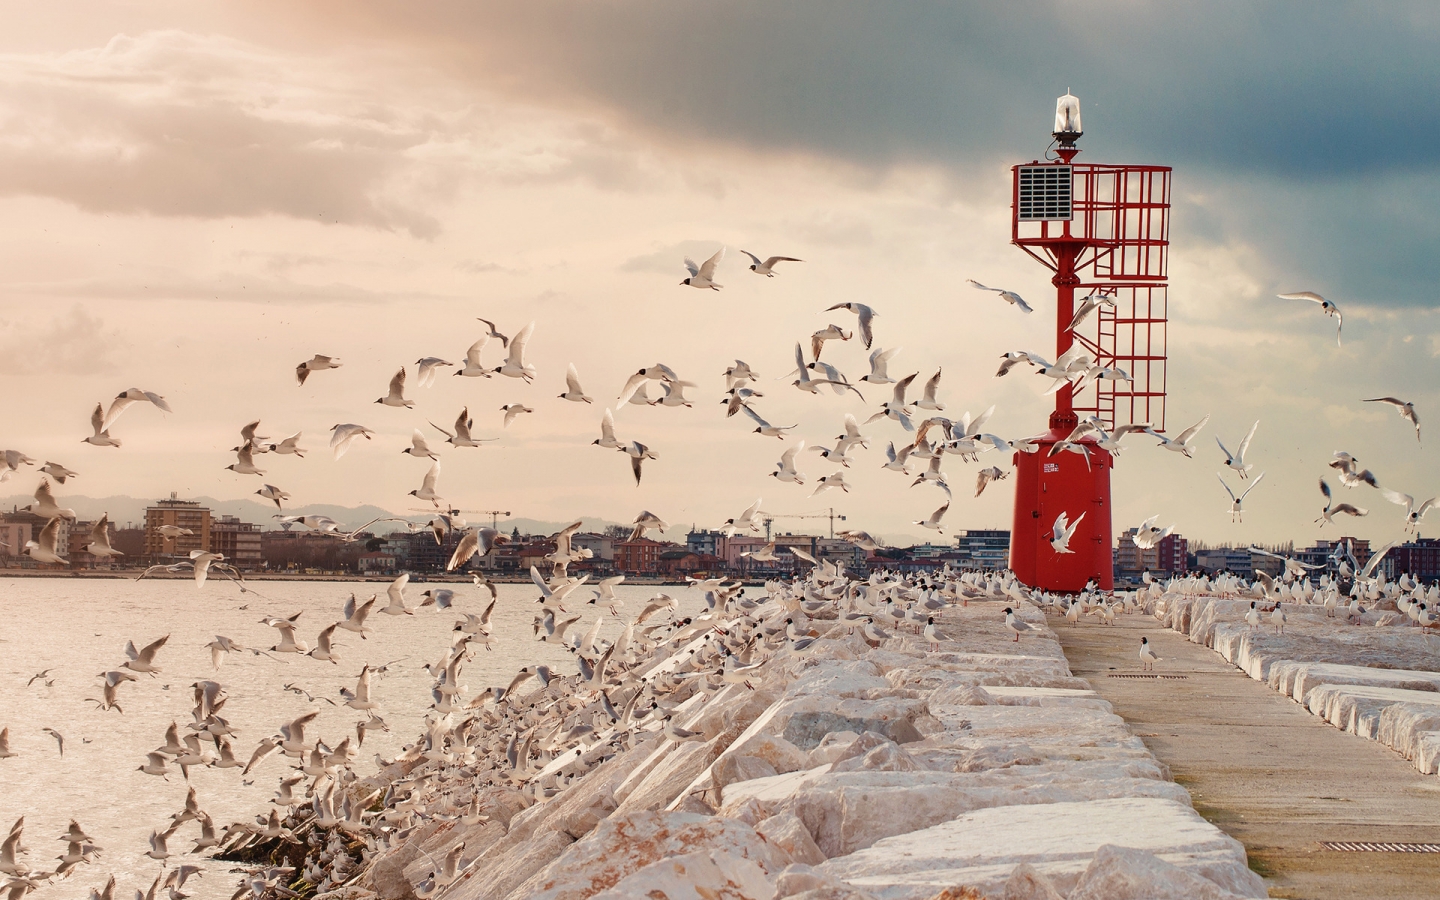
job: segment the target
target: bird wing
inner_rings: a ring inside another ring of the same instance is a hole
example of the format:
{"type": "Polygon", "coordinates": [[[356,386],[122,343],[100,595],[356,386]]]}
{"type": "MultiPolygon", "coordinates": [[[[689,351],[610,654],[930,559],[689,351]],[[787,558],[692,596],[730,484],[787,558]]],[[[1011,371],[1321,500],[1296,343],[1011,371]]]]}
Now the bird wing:
{"type": "Polygon", "coordinates": [[[1276,295],[1279,299],[1295,300],[1305,300],[1321,304],[1326,302],[1325,298],[1318,294],[1310,291],[1296,292],[1276,295]]]}
{"type": "Polygon", "coordinates": [[[804,448],[805,443],[802,439],[798,445],[787,449],[782,453],[781,462],[782,466],[789,470],[793,470],[794,466],[794,459],[798,452],[804,448]]]}
{"type": "Polygon", "coordinates": [[[422,492],[429,492],[433,494],[440,469],[440,463],[438,459],[433,461],[422,482],[422,492]]]}
{"type": "Polygon", "coordinates": [[[723,258],[727,249],[723,247],[701,265],[698,273],[702,278],[713,281],[715,270],[718,264],[723,258]]]}
{"type": "Polygon", "coordinates": [[[1263,480],[1265,474],[1263,471],[1259,476],[1250,483],[1242,494],[1241,494],[1239,499],[1243,502],[1244,498],[1263,480]]]}
{"type": "Polygon", "coordinates": [[[637,372],[628,378],[618,398],[619,405],[623,405],[628,402],[648,379],[644,372],[637,372]]]}
{"type": "Polygon", "coordinates": [[[1414,502],[1413,496],[1385,488],[1380,488],[1381,492],[1384,497],[1391,502],[1405,507],[1407,511],[1407,515],[1411,512],[1414,502]]]}
{"type": "Polygon", "coordinates": [[[1319,487],[1328,504],[1332,497],[1331,489],[1326,481],[1322,477],[1319,481],[1319,487]]]}
{"type": "Polygon", "coordinates": [[[480,356],[483,349],[488,343],[490,339],[488,333],[471,345],[467,351],[466,356],[467,368],[473,368],[480,367],[480,356]]]}
{"type": "Polygon", "coordinates": [[[692,277],[697,276],[700,270],[698,265],[688,256],[684,258],[684,265],[692,277]]]}
{"type": "Polygon", "coordinates": [[[1221,474],[1217,472],[1217,477],[1231,499],[1233,504],[1237,499],[1232,490],[1231,490],[1221,474]]]}
{"type": "Polygon", "coordinates": [[[773,268],[775,264],[781,261],[794,261],[798,262],[803,260],[795,258],[780,256],[771,256],[766,259],[762,267],[773,268]]]}
{"type": "Polygon", "coordinates": [[[486,319],[477,317],[477,320],[482,322],[489,327],[491,333],[487,337],[493,336],[501,340],[503,346],[508,346],[509,340],[505,335],[499,333],[494,323],[486,319]]]}
{"type": "Polygon", "coordinates": [[[1009,299],[1025,313],[1032,313],[1033,309],[1017,294],[1006,291],[1005,296],[1009,299]]]}
{"type": "Polygon", "coordinates": [[[602,433],[602,439],[614,443],[615,437],[614,419],[612,411],[608,408],[606,408],[602,417],[601,427],[602,433]]]}
{"type": "Polygon", "coordinates": [[[923,396],[925,400],[934,403],[935,397],[943,370],[937,369],[937,372],[925,383],[923,396]]]}
{"type": "Polygon", "coordinates": [[[397,398],[402,397],[406,380],[406,369],[402,366],[389,383],[388,396],[397,398]]]}
{"type": "MultiPolygon", "coordinates": [[[[763,263],[758,257],[748,251],[740,251],[752,260],[754,265],[758,267],[762,267],[768,263],[763,263]]],[[[770,261],[781,259],[777,257],[770,261]]]]}
{"type": "Polygon", "coordinates": [[[535,322],[531,321],[518,333],[511,339],[508,345],[509,351],[507,361],[511,366],[524,367],[524,355],[526,347],[535,327],[535,322]]]}
{"type": "Polygon", "coordinates": [[[1208,413],[1204,418],[1194,425],[1182,432],[1175,440],[1176,443],[1185,444],[1207,424],[1210,417],[1208,413]]]}
{"type": "Polygon", "coordinates": [[[567,369],[566,381],[568,392],[583,395],[583,391],[578,380],[578,373],[574,364],[570,363],[567,369]]]}
{"type": "Polygon", "coordinates": [[[136,401],[128,398],[122,394],[115,399],[111,404],[109,409],[104,418],[101,429],[106,430],[119,416],[124,411],[136,401]]]}
{"type": "Polygon", "coordinates": [[[745,414],[749,417],[761,428],[767,428],[771,427],[769,423],[760,416],[752,409],[748,405],[742,407],[745,414]]]}
{"type": "Polygon", "coordinates": [[[988,287],[972,279],[967,279],[967,282],[977,289],[985,291],[999,292],[1002,289],[988,287]]]}
{"type": "Polygon", "coordinates": [[[1363,401],[1366,402],[1381,402],[1389,404],[1401,409],[1407,406],[1406,402],[1393,397],[1383,397],[1379,398],[1374,398],[1363,401]]]}
{"type": "Polygon", "coordinates": [[[1237,453],[1238,458],[1243,459],[1258,428],[1259,421],[1257,420],[1240,444],[1237,453]]]}
{"type": "Polygon", "coordinates": [[[893,404],[898,407],[902,407],[906,404],[905,395],[910,385],[917,376],[918,372],[903,379],[896,383],[893,389],[893,404]]]}

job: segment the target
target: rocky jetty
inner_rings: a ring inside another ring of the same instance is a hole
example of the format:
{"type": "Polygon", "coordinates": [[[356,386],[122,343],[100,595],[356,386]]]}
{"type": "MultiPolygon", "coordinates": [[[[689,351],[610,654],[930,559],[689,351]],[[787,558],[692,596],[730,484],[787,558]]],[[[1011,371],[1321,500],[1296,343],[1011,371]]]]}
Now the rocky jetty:
{"type": "MultiPolygon", "coordinates": [[[[1184,791],[1085,681],[1073,677],[1042,611],[1015,586],[992,577],[939,585],[839,583],[772,588],[765,602],[681,625],[634,661],[500,698],[489,697],[438,720],[436,728],[376,775],[344,786],[345,822],[323,830],[303,811],[292,817],[291,867],[258,874],[257,891],[361,900],[607,900],[632,897],[709,900],[963,898],[1225,898],[1266,896],[1240,844],[1198,816],[1184,791]],[[1018,643],[1004,622],[1007,605],[1032,627],[1018,643]]],[[[249,847],[253,859],[285,846],[276,839],[249,847]]]]}
{"type": "Polygon", "coordinates": [[[1406,613],[1409,598],[1392,590],[1370,602],[1364,613],[1347,617],[1345,608],[1327,609],[1324,603],[1284,602],[1284,628],[1273,626],[1269,613],[1274,601],[1226,598],[1202,591],[1190,583],[1175,583],[1154,606],[1155,615],[1168,627],[1213,650],[1256,680],[1264,682],[1335,727],[1391,747],[1427,775],[1440,771],[1440,642],[1406,613]],[[1253,601],[1263,611],[1257,627],[1245,621],[1253,601]]]}

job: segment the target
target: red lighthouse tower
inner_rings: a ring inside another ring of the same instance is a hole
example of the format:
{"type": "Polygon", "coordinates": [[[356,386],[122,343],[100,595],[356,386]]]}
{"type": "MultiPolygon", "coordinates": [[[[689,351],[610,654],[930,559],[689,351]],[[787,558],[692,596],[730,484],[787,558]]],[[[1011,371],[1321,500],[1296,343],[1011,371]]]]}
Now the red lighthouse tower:
{"type": "Polygon", "coordinates": [[[1024,584],[1048,590],[1076,592],[1092,580],[1105,591],[1113,588],[1110,471],[1115,461],[1092,434],[1080,440],[1087,453],[1051,452],[1083,420],[1093,418],[1109,433],[1116,425],[1148,423],[1159,432],[1165,425],[1168,224],[1171,168],[1159,166],[1075,164],[1081,132],[1079,100],[1068,94],[1056,101],[1055,158],[1013,166],[1012,242],[1055,273],[1051,279],[1057,290],[1056,356],[1075,376],[1055,393],[1055,409],[1036,453],[1016,453],[1016,491],[1010,555],[1010,568],[1024,584]],[[1051,546],[1051,531],[1060,513],[1078,525],[1064,554],[1051,546]],[[1082,322],[1074,323],[1078,296],[1099,304],[1082,322]],[[1117,370],[1131,380],[1079,376],[1085,370],[1117,370]]]}

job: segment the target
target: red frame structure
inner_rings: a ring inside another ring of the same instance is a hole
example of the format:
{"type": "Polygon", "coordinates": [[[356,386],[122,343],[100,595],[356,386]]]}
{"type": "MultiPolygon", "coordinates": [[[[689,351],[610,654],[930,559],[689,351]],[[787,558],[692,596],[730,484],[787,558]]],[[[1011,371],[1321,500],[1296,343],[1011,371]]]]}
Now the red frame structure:
{"type": "Polygon", "coordinates": [[[1015,454],[1016,490],[1010,557],[1011,569],[1025,584],[1050,590],[1078,591],[1091,581],[1105,591],[1113,588],[1110,475],[1114,459],[1087,437],[1088,457],[1065,453],[1049,456],[1051,448],[1070,434],[1082,416],[1096,416],[1108,426],[1145,423],[1162,432],[1165,426],[1170,185],[1170,167],[1074,164],[1074,143],[1060,147],[1058,161],[1025,164],[1013,167],[1012,242],[1054,272],[1052,282],[1057,288],[1056,357],[1079,341],[1100,366],[1124,369],[1134,381],[1090,381],[1077,398],[1069,383],[1056,392],[1056,404],[1036,454],[1015,454]],[[1074,332],[1069,330],[1077,290],[1113,297],[1117,308],[1101,307],[1074,332]],[[1073,521],[1085,514],[1064,555],[1049,545],[1050,527],[1061,510],[1073,521]],[[1070,170],[1068,199],[1064,196],[1064,170],[1070,170]],[[1022,173],[1030,190],[1022,193],[1022,173]]]}

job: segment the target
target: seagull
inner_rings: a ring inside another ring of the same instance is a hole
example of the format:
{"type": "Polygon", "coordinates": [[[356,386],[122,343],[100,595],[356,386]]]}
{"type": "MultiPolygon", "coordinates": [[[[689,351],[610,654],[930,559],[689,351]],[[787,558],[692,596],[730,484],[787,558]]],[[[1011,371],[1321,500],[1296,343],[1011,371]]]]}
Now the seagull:
{"type": "Polygon", "coordinates": [[[1264,472],[1246,487],[1242,494],[1237,497],[1225,482],[1223,476],[1217,472],[1217,477],[1231,499],[1232,522],[1243,522],[1243,516],[1242,505],[1245,498],[1264,477],[1264,472]]]}
{"type": "Polygon", "coordinates": [[[984,285],[972,279],[967,279],[967,282],[975,288],[979,290],[998,293],[1001,297],[1009,303],[1016,306],[1022,311],[1027,314],[1033,312],[1032,308],[1017,294],[1011,291],[999,288],[992,288],[984,285]]]}
{"type": "Polygon", "coordinates": [[[758,550],[742,552],[740,555],[756,561],[766,562],[767,561],[776,561],[778,557],[775,552],[776,546],[775,541],[770,541],[763,547],[758,550]]]}
{"type": "MultiPolygon", "coordinates": [[[[510,539],[493,528],[481,527],[467,530],[458,543],[446,567],[446,571],[451,571],[466,564],[472,556],[485,557],[495,545],[508,543],[510,539]]],[[[492,596],[495,588],[491,584],[492,596]]]]}
{"type": "Polygon", "coordinates": [[[307,654],[314,658],[329,661],[333,664],[338,664],[338,657],[332,650],[332,636],[339,623],[334,623],[322,630],[317,637],[317,646],[307,654]]]}
{"type": "Polygon", "coordinates": [[[467,350],[463,366],[454,373],[455,376],[472,377],[491,377],[492,371],[481,363],[481,354],[490,339],[488,334],[472,344],[467,350]]]}
{"type": "Polygon", "coordinates": [[[908,460],[915,448],[912,444],[905,444],[897,451],[893,441],[888,444],[886,452],[887,456],[887,461],[881,468],[900,472],[909,475],[908,460]]]}
{"type": "MultiPolygon", "coordinates": [[[[1331,489],[1323,478],[1318,481],[1320,489],[1326,500],[1326,505],[1320,516],[1314,521],[1321,524],[1333,522],[1333,516],[1342,513],[1357,517],[1368,515],[1368,510],[1354,506],[1348,503],[1334,504],[1331,489]]],[[[1386,490],[1382,490],[1387,496],[1396,492],[1386,490]]]]}
{"type": "Polygon", "coordinates": [[[744,510],[738,517],[727,519],[721,530],[729,537],[733,537],[736,532],[746,529],[753,532],[759,532],[761,516],[760,509],[761,499],[757,498],[755,502],[744,510]]]}
{"type": "Polygon", "coordinates": [[[667,407],[684,407],[689,408],[693,406],[683,395],[685,382],[667,382],[662,382],[663,397],[651,401],[650,405],[659,405],[667,407]]]}
{"type": "Polygon", "coordinates": [[[944,534],[943,530],[940,526],[940,520],[945,515],[949,507],[950,503],[947,499],[947,502],[931,514],[928,519],[917,521],[913,523],[922,527],[935,530],[939,533],[944,534]]]}
{"type": "Polygon", "coordinates": [[[62,465],[47,460],[45,464],[38,471],[49,475],[55,479],[57,483],[64,484],[69,477],[78,477],[78,473],[71,470],[62,465]]]}
{"type": "Polygon", "coordinates": [[[273,452],[281,455],[292,454],[303,459],[307,449],[298,447],[298,442],[303,432],[297,432],[294,434],[285,438],[279,442],[269,445],[269,452],[273,452]]]}
{"type": "Polygon", "coordinates": [[[357,600],[353,592],[344,605],[342,612],[344,619],[337,623],[338,627],[361,635],[362,639],[366,639],[366,634],[371,630],[365,625],[365,621],[371,611],[376,600],[374,596],[364,603],[357,606],[357,600]]]}
{"type": "Polygon", "coordinates": [[[1153,669],[1153,664],[1161,659],[1154,652],[1152,647],[1148,643],[1148,638],[1142,636],[1139,652],[1139,657],[1142,663],[1142,671],[1148,671],[1153,669]]]}
{"type": "Polygon", "coordinates": [[[1162,540],[1174,531],[1174,525],[1161,529],[1155,527],[1159,517],[1158,514],[1148,518],[1142,522],[1132,537],[1133,544],[1141,549],[1152,549],[1162,540]]]}
{"type": "Polygon", "coordinates": [[[491,371],[508,377],[524,379],[527,383],[535,378],[536,370],[534,365],[525,362],[524,355],[529,341],[533,333],[535,324],[532,320],[508,343],[508,354],[505,362],[491,371]]]}
{"type": "Polygon", "coordinates": [[[1335,304],[1316,293],[1308,291],[1297,292],[1277,295],[1279,299],[1296,300],[1307,300],[1318,304],[1325,315],[1335,317],[1337,321],[1337,347],[1341,345],[1341,331],[1343,327],[1343,314],[1335,304]]]}
{"type": "Polygon", "coordinates": [[[561,394],[559,398],[574,402],[593,403],[592,399],[584,393],[579,382],[578,373],[574,364],[568,364],[566,379],[567,387],[566,392],[561,394]]]}
{"type": "Polygon", "coordinates": [[[193,529],[167,524],[156,527],[156,531],[166,538],[172,540],[177,537],[183,535],[194,535],[193,529]]]}
{"type": "Polygon", "coordinates": [[[763,261],[758,257],[748,251],[742,250],[742,252],[752,260],[749,270],[759,275],[774,277],[774,267],[777,263],[786,261],[803,262],[800,259],[782,256],[770,256],[763,261]]]}
{"type": "Polygon", "coordinates": [[[438,510],[441,498],[435,489],[440,469],[440,461],[435,459],[424,477],[420,488],[408,493],[420,500],[429,500],[438,510]]]}
{"type": "Polygon", "coordinates": [[[1275,628],[1275,633],[1279,634],[1283,634],[1283,628],[1287,621],[1287,617],[1280,602],[1277,602],[1275,608],[1272,610],[1270,618],[1272,624],[1275,628]]]}
{"type": "Polygon", "coordinates": [[[494,338],[500,340],[503,346],[508,347],[510,339],[505,335],[499,332],[493,322],[487,319],[477,317],[477,321],[480,321],[486,325],[488,329],[487,338],[494,338]]]}
{"type": "Polygon", "coordinates": [[[1245,616],[1245,620],[1250,630],[1260,627],[1261,618],[1259,612],[1256,601],[1252,601],[1250,607],[1245,616]]]}
{"type": "Polygon", "coordinates": [[[922,633],[928,644],[933,645],[933,649],[938,651],[941,643],[950,641],[953,639],[939,630],[935,625],[934,617],[927,617],[927,623],[922,633]]]}
{"type": "MultiPolygon", "coordinates": [[[[265,443],[270,438],[255,435],[261,420],[257,419],[243,426],[240,433],[242,438],[241,446],[251,445],[254,452],[267,453],[269,448],[265,443]]],[[[231,449],[239,450],[239,446],[231,449]]]]}
{"type": "Polygon", "coordinates": [[[425,357],[416,361],[417,367],[417,385],[421,387],[432,387],[436,379],[439,367],[446,366],[453,367],[454,363],[435,357],[425,357]]]}
{"type": "Polygon", "coordinates": [[[909,418],[905,396],[909,386],[919,373],[915,373],[895,383],[891,400],[882,404],[881,411],[874,414],[866,420],[866,424],[887,417],[898,421],[906,431],[915,431],[914,426],[909,418]]]}
{"type": "Polygon", "coordinates": [[[229,652],[239,652],[246,649],[229,638],[221,635],[216,635],[214,640],[203,646],[211,650],[212,667],[218,671],[229,652]]]}
{"type": "Polygon", "coordinates": [[[1082,298],[1081,305],[1075,312],[1066,330],[1072,332],[1081,324],[1100,306],[1105,306],[1113,311],[1117,308],[1114,298],[1097,292],[1082,298]]]}
{"type": "Polygon", "coordinates": [[[783,452],[776,471],[769,473],[772,477],[776,477],[779,481],[787,483],[804,484],[805,476],[796,469],[795,460],[797,453],[805,448],[805,443],[802,439],[796,446],[788,448],[783,452]]]}
{"type": "Polygon", "coordinates": [[[24,546],[24,552],[37,562],[67,565],[68,560],[59,556],[57,546],[61,519],[58,517],[50,519],[40,532],[37,540],[28,540],[24,546]]]}
{"type": "Polygon", "coordinates": [[[1234,469],[1242,480],[1248,478],[1248,471],[1254,467],[1244,463],[1244,457],[1258,427],[1258,419],[1247,435],[1241,442],[1233,455],[1227,450],[1217,435],[1216,440],[1220,448],[1227,458],[1225,463],[1227,467],[1234,469]]]}
{"type": "Polygon", "coordinates": [[[783,426],[774,426],[769,423],[748,406],[744,406],[744,413],[756,423],[757,427],[752,431],[766,436],[771,436],[782,440],[786,437],[786,433],[799,425],[783,426]]]}
{"type": "Polygon", "coordinates": [[[1018,642],[1022,634],[1029,633],[1035,630],[1034,626],[1022,621],[1018,620],[1015,616],[1012,608],[1008,607],[1004,611],[1006,616],[1005,621],[1006,627],[1015,634],[1014,642],[1018,642]]]}
{"type": "Polygon", "coordinates": [[[472,436],[473,420],[469,416],[468,407],[463,407],[454,424],[454,431],[452,432],[430,422],[431,426],[447,436],[446,442],[457,448],[479,448],[482,443],[497,440],[497,438],[485,439],[476,439],[472,436]]]}
{"type": "Polygon", "coordinates": [[[1181,453],[1188,458],[1192,458],[1187,444],[1208,422],[1211,415],[1207,414],[1201,421],[1183,431],[1176,439],[1170,439],[1149,428],[1147,432],[1158,438],[1161,442],[1161,446],[1168,450],[1181,453]]]}
{"type": "Polygon", "coordinates": [[[977,475],[977,484],[975,496],[978,498],[990,482],[1004,480],[1009,474],[994,466],[980,470],[977,475]]]}
{"type": "Polygon", "coordinates": [[[59,751],[59,755],[63,758],[64,752],[64,738],[62,734],[53,728],[43,726],[42,731],[51,735],[57,742],[59,751]]]}
{"type": "Polygon", "coordinates": [[[428,446],[428,444],[422,432],[418,429],[413,429],[412,440],[412,445],[401,452],[419,458],[429,458],[433,460],[439,458],[428,446]]]}
{"type": "Polygon", "coordinates": [[[534,412],[533,408],[526,407],[522,404],[506,404],[499,408],[505,413],[504,420],[504,427],[508,427],[511,422],[517,417],[522,414],[534,412]]]}
{"type": "Polygon", "coordinates": [[[720,290],[723,286],[713,281],[715,270],[725,253],[724,246],[702,264],[697,266],[695,262],[687,256],[684,260],[684,265],[691,275],[682,281],[680,285],[687,285],[700,289],[720,290]]]}
{"type": "Polygon", "coordinates": [[[1087,513],[1083,512],[1073,522],[1067,525],[1068,517],[1065,512],[1060,512],[1052,525],[1050,543],[1057,554],[1069,554],[1075,552],[1069,548],[1069,543],[1080,523],[1087,513]]]}
{"type": "Polygon", "coordinates": [[[995,377],[1002,377],[1021,362],[1026,362],[1033,366],[1037,366],[1043,369],[1047,369],[1052,365],[1047,361],[1038,355],[1025,351],[1009,351],[1001,356],[1002,361],[1001,365],[996,373],[995,377]]]}
{"type": "Polygon", "coordinates": [[[640,485],[642,464],[645,459],[659,459],[647,445],[632,440],[619,449],[629,456],[637,487],[640,485]]]}
{"type": "Polygon", "coordinates": [[[1327,464],[1331,467],[1337,469],[1341,483],[1348,488],[1354,488],[1363,483],[1379,489],[1379,485],[1376,478],[1370,470],[1357,470],[1359,461],[1346,451],[1337,451],[1333,454],[1334,459],[1327,464]]]}
{"type": "Polygon", "coordinates": [[[393,407],[413,408],[414,402],[406,399],[403,395],[406,382],[407,372],[405,368],[401,367],[390,381],[387,395],[373,402],[393,407]]]}
{"type": "Polygon", "coordinates": [[[98,403],[91,417],[91,422],[94,433],[82,441],[96,446],[108,446],[117,448],[121,446],[121,441],[111,437],[104,423],[104,410],[102,404],[98,403]]]}
{"type": "Polygon", "coordinates": [[[168,640],[168,634],[145,646],[143,650],[137,651],[133,642],[128,640],[125,649],[128,660],[120,665],[121,667],[137,672],[149,673],[153,676],[162,670],[153,663],[155,657],[168,640]]]}
{"type": "Polygon", "coordinates": [[[866,349],[870,349],[873,341],[873,335],[872,322],[874,317],[878,315],[870,306],[856,302],[847,302],[831,306],[825,311],[831,311],[839,309],[845,309],[856,314],[863,344],[866,349]]]}
{"type": "Polygon", "coordinates": [[[633,529],[628,540],[633,542],[642,538],[647,530],[658,530],[663,533],[669,526],[666,522],[648,511],[642,511],[632,523],[633,529]]]}
{"type": "Polygon", "coordinates": [[[937,402],[936,394],[941,377],[941,370],[937,369],[936,373],[925,384],[923,390],[923,397],[915,403],[918,408],[942,412],[945,408],[944,404],[937,402]]]}
{"type": "Polygon", "coordinates": [[[849,332],[834,324],[830,324],[824,329],[814,332],[811,337],[812,355],[814,360],[818,361],[823,350],[824,344],[830,340],[850,341],[853,336],[853,332],[849,332]]]}
{"type": "Polygon", "coordinates": [[[1401,417],[1409,421],[1414,425],[1418,443],[1421,437],[1421,428],[1413,402],[1403,401],[1393,397],[1371,398],[1363,402],[1382,402],[1394,406],[1401,417]]]}
{"type": "Polygon", "coordinates": [[[888,375],[887,369],[889,361],[903,348],[897,347],[887,350],[877,348],[871,352],[868,360],[872,371],[858,380],[860,381],[875,384],[892,384],[896,381],[888,375]]]}
{"type": "Polygon", "coordinates": [[[313,358],[297,365],[295,371],[298,384],[303,386],[310,373],[318,371],[340,367],[341,363],[337,358],[316,354],[313,358]]]}
{"type": "Polygon", "coordinates": [[[130,388],[118,395],[112,403],[104,418],[102,428],[106,429],[130,406],[137,402],[149,402],[158,408],[166,412],[173,411],[163,397],[155,393],[137,388],[130,388]]]}
{"type": "Polygon", "coordinates": [[[331,427],[332,435],[330,446],[334,452],[334,458],[337,460],[343,456],[348,449],[350,444],[357,438],[362,436],[367,440],[372,440],[374,432],[362,426],[354,424],[338,424],[331,427]]]}
{"type": "Polygon", "coordinates": [[[257,468],[253,463],[253,445],[247,443],[237,451],[237,462],[226,467],[228,469],[238,474],[263,476],[265,472],[257,468]]]}
{"type": "Polygon", "coordinates": [[[601,437],[591,443],[609,449],[623,449],[624,445],[619,442],[615,435],[615,427],[613,414],[610,409],[606,408],[602,417],[601,426],[601,437]]]}
{"type": "Polygon", "coordinates": [[[839,488],[848,494],[849,490],[849,486],[844,480],[844,473],[842,469],[830,475],[820,477],[817,481],[816,487],[810,496],[813,497],[827,490],[834,488],[839,488]]]}
{"type": "Polygon", "coordinates": [[[1415,529],[1428,510],[1434,506],[1440,498],[1431,498],[1416,506],[1414,496],[1387,489],[1382,488],[1381,493],[1391,502],[1406,507],[1406,530],[1411,531],[1415,529]]]}
{"type": "Polygon", "coordinates": [[[101,517],[92,528],[90,532],[90,540],[85,547],[86,551],[95,557],[115,557],[125,555],[119,551],[113,549],[110,544],[108,512],[101,517]]]}

